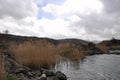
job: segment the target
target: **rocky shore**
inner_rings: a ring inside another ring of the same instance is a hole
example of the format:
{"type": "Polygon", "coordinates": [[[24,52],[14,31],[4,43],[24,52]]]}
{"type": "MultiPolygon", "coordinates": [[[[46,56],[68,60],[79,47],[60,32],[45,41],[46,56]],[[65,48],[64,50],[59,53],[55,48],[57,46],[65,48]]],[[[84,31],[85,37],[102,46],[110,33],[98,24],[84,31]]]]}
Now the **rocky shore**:
{"type": "MultiPolygon", "coordinates": [[[[0,34],[0,56],[2,56],[5,68],[7,75],[8,80],[67,80],[67,76],[63,73],[60,71],[54,72],[56,71],[51,71],[48,69],[43,68],[35,69],[32,68],[24,65],[21,65],[15,58],[12,54],[12,52],[8,49],[10,45],[16,45],[21,44],[25,42],[29,42],[34,43],[36,41],[40,41],[39,45],[43,45],[44,46],[38,48],[45,49],[47,51],[49,51],[48,49],[53,48],[50,51],[53,51],[57,48],[59,49],[55,52],[59,53],[59,56],[61,56],[65,58],[69,58],[75,60],[76,60],[76,56],[79,59],[86,56],[98,54],[114,54],[120,54],[120,51],[118,53],[118,50],[120,50],[120,46],[120,40],[113,39],[109,41],[104,41],[100,43],[96,44],[82,40],[76,39],[71,39],[57,40],[45,38],[27,37],[17,36],[4,34],[0,34]],[[117,53],[116,53],[116,49],[117,51],[117,53]],[[48,47],[46,47],[47,45],[48,47]],[[49,46],[48,45],[49,43],[49,46]]],[[[36,43],[35,46],[37,45],[38,47],[38,43],[36,43]]],[[[34,50],[33,53],[35,53],[36,50],[34,50]]],[[[45,53],[44,50],[43,53],[45,53]]],[[[40,57],[41,56],[37,57],[40,58],[40,57]]],[[[38,62],[39,64],[39,61],[38,62]]]]}
{"type": "MultiPolygon", "coordinates": [[[[27,66],[22,65],[16,61],[14,57],[10,51],[8,49],[5,44],[6,44],[5,40],[0,40],[0,55],[3,60],[1,63],[4,63],[5,70],[6,74],[7,80],[67,80],[67,76],[63,73],[60,71],[50,71],[52,70],[42,68],[36,69],[31,68],[27,66]]],[[[8,40],[8,39],[9,38],[5,39],[8,40]]],[[[1,77],[0,80],[2,80],[1,77]]],[[[3,39],[2,37],[1,39],[3,39]]]]}
{"type": "Polygon", "coordinates": [[[56,72],[41,68],[42,69],[35,70],[25,66],[21,65],[14,60],[14,58],[12,58],[12,56],[7,52],[1,52],[3,51],[0,52],[3,58],[4,58],[5,68],[8,76],[8,80],[12,80],[10,79],[15,80],[67,80],[67,76],[65,74],[60,71],[58,71],[56,72]]]}

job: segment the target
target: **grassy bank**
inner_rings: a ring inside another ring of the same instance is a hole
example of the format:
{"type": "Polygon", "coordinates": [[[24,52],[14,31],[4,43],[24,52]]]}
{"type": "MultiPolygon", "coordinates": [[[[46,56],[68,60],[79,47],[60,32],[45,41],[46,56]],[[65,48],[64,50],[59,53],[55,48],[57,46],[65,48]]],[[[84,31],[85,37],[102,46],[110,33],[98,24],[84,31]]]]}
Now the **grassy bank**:
{"type": "Polygon", "coordinates": [[[83,57],[84,56],[83,53],[76,48],[75,49],[75,45],[73,44],[65,43],[67,44],[61,44],[55,45],[48,42],[44,40],[42,42],[42,40],[40,41],[29,42],[25,42],[23,43],[18,45],[14,45],[12,44],[13,45],[9,47],[13,54],[14,54],[16,61],[18,61],[20,64],[31,67],[48,67],[55,64],[57,60],[58,56],[62,56],[70,59],[71,60],[77,60],[83,57]]]}

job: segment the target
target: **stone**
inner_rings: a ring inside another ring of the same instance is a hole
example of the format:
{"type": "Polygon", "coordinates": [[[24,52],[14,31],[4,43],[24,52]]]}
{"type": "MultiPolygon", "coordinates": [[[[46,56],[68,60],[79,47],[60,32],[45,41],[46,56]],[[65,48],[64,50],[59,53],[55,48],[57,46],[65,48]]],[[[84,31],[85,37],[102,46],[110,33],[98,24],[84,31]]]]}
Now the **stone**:
{"type": "Polygon", "coordinates": [[[25,70],[22,68],[16,68],[18,69],[14,70],[15,74],[24,73],[25,73],[25,70]]]}
{"type": "Polygon", "coordinates": [[[41,77],[46,77],[46,74],[42,74],[41,77]]]}
{"type": "Polygon", "coordinates": [[[35,75],[31,72],[28,72],[27,75],[29,77],[33,77],[35,75]]]}
{"type": "Polygon", "coordinates": [[[50,77],[48,77],[47,80],[59,80],[58,77],[54,76],[50,77]]]}
{"type": "Polygon", "coordinates": [[[56,77],[60,80],[67,80],[67,78],[65,74],[59,71],[58,70],[55,74],[56,77]]]}
{"type": "Polygon", "coordinates": [[[53,73],[55,72],[45,70],[41,73],[46,74],[47,77],[56,75],[53,73]]]}
{"type": "Polygon", "coordinates": [[[47,80],[47,77],[42,77],[38,80],[47,80]]]}

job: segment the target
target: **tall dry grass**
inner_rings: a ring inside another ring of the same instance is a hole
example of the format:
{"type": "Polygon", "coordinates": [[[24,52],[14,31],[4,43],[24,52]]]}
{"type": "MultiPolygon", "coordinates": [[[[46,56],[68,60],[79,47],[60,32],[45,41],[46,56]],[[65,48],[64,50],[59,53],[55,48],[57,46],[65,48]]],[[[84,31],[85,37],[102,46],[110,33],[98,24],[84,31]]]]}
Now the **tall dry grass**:
{"type": "Polygon", "coordinates": [[[100,49],[100,50],[105,52],[111,49],[120,49],[120,45],[112,45],[108,46],[104,45],[96,45],[96,47],[100,49]]]}
{"type": "Polygon", "coordinates": [[[46,66],[45,67],[55,64],[56,60],[55,49],[54,45],[49,44],[51,43],[42,42],[44,41],[39,41],[37,42],[32,43],[30,42],[26,42],[22,44],[15,46],[11,46],[11,48],[15,56],[15,59],[21,64],[31,67],[42,67],[46,66]]]}
{"type": "Polygon", "coordinates": [[[85,56],[83,52],[85,51],[83,51],[78,49],[75,44],[71,43],[63,43],[65,44],[60,44],[57,46],[57,50],[59,53],[59,55],[63,55],[61,56],[68,58],[70,60],[77,60],[81,59],[85,56]]]}
{"type": "Polygon", "coordinates": [[[103,45],[97,45],[95,46],[101,50],[101,51],[105,51],[109,50],[110,47],[103,45]]]}
{"type": "Polygon", "coordinates": [[[25,42],[21,44],[17,45],[14,45],[10,46],[10,49],[14,55],[16,60],[21,64],[24,65],[31,67],[46,67],[46,66],[48,67],[55,64],[57,60],[58,56],[60,56],[68,58],[72,60],[77,60],[83,58],[83,56],[84,56],[82,52],[78,50],[75,46],[76,46],[75,44],[67,43],[55,45],[45,40],[41,40],[39,41],[25,42]]]}
{"type": "MultiPolygon", "coordinates": [[[[4,62],[3,59],[0,54],[0,80],[8,80],[6,79],[7,76],[6,76],[7,75],[4,67],[4,62]]],[[[1,53],[0,53],[1,54],[1,53]]]]}
{"type": "Polygon", "coordinates": [[[76,60],[83,59],[85,55],[84,55],[83,51],[79,51],[78,49],[72,49],[71,53],[67,56],[70,60],[76,60]]]}

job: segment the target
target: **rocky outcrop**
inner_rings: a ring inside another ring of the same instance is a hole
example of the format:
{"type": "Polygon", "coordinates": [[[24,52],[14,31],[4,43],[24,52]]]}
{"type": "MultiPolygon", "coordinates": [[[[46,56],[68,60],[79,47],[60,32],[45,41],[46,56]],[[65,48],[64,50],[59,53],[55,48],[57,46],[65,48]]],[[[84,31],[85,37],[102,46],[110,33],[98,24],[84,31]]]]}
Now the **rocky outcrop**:
{"type": "Polygon", "coordinates": [[[55,72],[49,70],[43,69],[42,68],[38,70],[35,70],[30,68],[23,65],[21,65],[15,61],[13,57],[11,56],[10,56],[9,52],[4,52],[2,51],[1,55],[3,56],[5,65],[6,72],[8,73],[8,77],[11,79],[14,79],[12,78],[19,80],[67,80],[67,78],[65,74],[59,71],[55,73],[55,72]]]}
{"type": "MultiPolygon", "coordinates": [[[[4,60],[5,69],[8,74],[7,73],[8,79],[9,80],[60,80],[58,78],[53,71],[51,71],[43,69],[39,69],[35,70],[26,66],[19,64],[14,58],[14,54],[13,56],[7,48],[6,42],[5,44],[3,39],[3,42],[1,39],[0,41],[0,54],[4,60]],[[43,76],[44,73],[46,76],[43,76]]],[[[9,37],[11,36],[7,37],[8,38],[12,39],[9,37]]],[[[1,34],[0,36],[1,38],[1,34]]]]}

